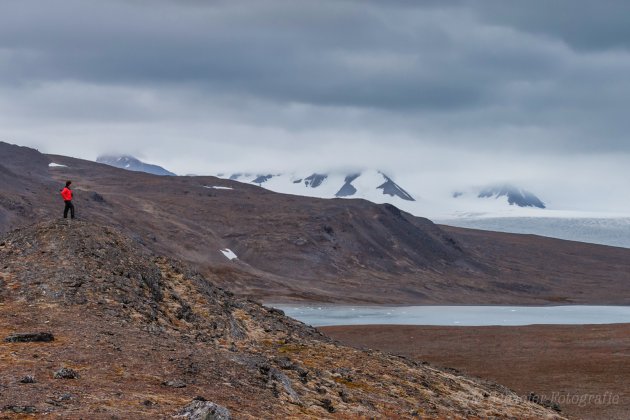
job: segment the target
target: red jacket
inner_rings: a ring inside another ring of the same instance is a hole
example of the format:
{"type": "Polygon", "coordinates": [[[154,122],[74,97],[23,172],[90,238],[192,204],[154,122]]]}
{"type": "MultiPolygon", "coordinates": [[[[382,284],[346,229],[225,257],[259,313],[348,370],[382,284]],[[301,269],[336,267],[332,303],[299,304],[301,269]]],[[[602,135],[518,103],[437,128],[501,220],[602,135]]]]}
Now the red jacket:
{"type": "Polygon", "coordinates": [[[72,200],[73,196],[72,190],[66,187],[61,191],[61,196],[63,197],[64,201],[68,201],[72,200]]]}

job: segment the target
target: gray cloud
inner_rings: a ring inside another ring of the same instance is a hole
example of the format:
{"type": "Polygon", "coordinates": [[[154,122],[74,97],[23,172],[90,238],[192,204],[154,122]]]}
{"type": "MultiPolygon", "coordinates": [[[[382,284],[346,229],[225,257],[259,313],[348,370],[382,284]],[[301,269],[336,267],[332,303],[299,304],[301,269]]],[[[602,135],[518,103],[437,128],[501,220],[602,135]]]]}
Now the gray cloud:
{"type": "MultiPolygon", "coordinates": [[[[441,165],[446,170],[461,167],[476,171],[499,158],[515,169],[518,162],[540,159],[571,169],[575,162],[616,154],[618,158],[630,154],[628,107],[630,103],[630,27],[625,22],[630,6],[620,1],[463,1],[241,0],[237,1],[113,0],[25,0],[3,4],[0,27],[0,138],[90,158],[103,151],[135,152],[165,162],[183,172],[210,172],[217,167],[260,166],[263,155],[268,167],[288,165],[374,165],[404,172],[416,171],[413,162],[428,153],[451,160],[441,165]],[[340,153],[336,157],[316,152],[323,145],[340,153]],[[452,157],[452,148],[462,152],[452,157]]],[[[524,167],[513,177],[530,179],[524,167]]]]}
{"type": "Polygon", "coordinates": [[[509,0],[475,0],[472,7],[485,22],[513,27],[525,32],[545,34],[554,38],[561,39],[575,49],[584,50],[626,49],[630,48],[630,27],[627,22],[627,18],[630,14],[630,3],[622,0],[605,0],[596,2],[588,1],[559,0],[550,2],[542,0],[536,0],[525,2],[509,0]]]}

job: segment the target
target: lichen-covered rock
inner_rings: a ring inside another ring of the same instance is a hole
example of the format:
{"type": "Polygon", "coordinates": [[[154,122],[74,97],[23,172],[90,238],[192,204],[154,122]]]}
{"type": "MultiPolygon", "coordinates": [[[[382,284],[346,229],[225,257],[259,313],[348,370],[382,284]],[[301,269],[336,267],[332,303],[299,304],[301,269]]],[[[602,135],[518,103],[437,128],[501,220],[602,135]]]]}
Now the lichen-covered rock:
{"type": "Polygon", "coordinates": [[[177,388],[184,388],[187,386],[185,382],[180,380],[168,380],[170,381],[166,381],[162,382],[162,385],[166,387],[177,388]]]}
{"type": "Polygon", "coordinates": [[[30,375],[26,375],[28,376],[24,376],[20,381],[20,383],[25,384],[32,384],[36,383],[36,379],[32,376],[30,375]]]}
{"type": "Polygon", "coordinates": [[[8,405],[3,407],[2,411],[12,412],[18,414],[33,414],[37,413],[37,411],[36,407],[32,406],[22,406],[12,405],[8,405]]]}
{"type": "Polygon", "coordinates": [[[63,367],[54,373],[54,379],[76,379],[80,378],[80,377],[79,373],[72,369],[63,367]]]}
{"type": "Polygon", "coordinates": [[[194,400],[179,413],[178,417],[193,420],[231,420],[230,411],[226,408],[209,401],[194,400]]]}

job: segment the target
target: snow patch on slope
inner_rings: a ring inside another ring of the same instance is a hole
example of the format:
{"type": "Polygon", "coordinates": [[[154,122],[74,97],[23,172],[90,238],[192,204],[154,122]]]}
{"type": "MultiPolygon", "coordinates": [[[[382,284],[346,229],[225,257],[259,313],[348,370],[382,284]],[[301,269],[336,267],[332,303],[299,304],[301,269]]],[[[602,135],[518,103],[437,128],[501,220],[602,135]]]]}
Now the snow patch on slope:
{"type": "Polygon", "coordinates": [[[236,259],[238,258],[236,254],[231,250],[227,248],[223,249],[220,250],[220,251],[225,257],[231,261],[236,259]]]}

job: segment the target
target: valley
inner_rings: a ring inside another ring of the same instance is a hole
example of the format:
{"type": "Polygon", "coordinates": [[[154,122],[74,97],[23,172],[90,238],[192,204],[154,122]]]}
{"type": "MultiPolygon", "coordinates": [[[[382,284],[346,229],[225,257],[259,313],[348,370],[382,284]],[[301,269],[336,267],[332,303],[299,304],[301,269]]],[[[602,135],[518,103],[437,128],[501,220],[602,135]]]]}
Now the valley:
{"type": "MultiPolygon", "coordinates": [[[[0,143],[0,229],[3,233],[0,314],[8,321],[0,332],[6,336],[46,328],[60,340],[48,347],[36,346],[47,364],[28,361],[28,351],[14,343],[1,346],[0,362],[13,360],[0,379],[4,408],[51,413],[100,413],[141,418],[175,412],[200,394],[238,414],[281,409],[291,418],[382,414],[409,417],[421,412],[428,416],[550,418],[581,415],[577,409],[527,402],[523,392],[592,392],[596,388],[577,388],[555,381],[562,373],[544,376],[542,367],[530,371],[539,381],[524,373],[512,382],[508,372],[480,357],[505,342],[512,346],[496,354],[508,366],[517,359],[529,366],[544,348],[546,357],[565,357],[568,343],[588,337],[582,326],[476,327],[453,329],[446,327],[327,327],[321,329],[347,345],[384,350],[362,352],[331,341],[315,329],[255,303],[377,305],[629,305],[630,249],[548,238],[439,225],[385,203],[379,204],[360,199],[325,199],[275,193],[260,187],[213,177],[158,176],[0,143]],[[427,406],[401,405],[401,399],[414,402],[422,392],[412,381],[386,397],[376,389],[395,386],[384,379],[394,373],[420,378],[437,375],[426,384],[433,399],[427,406]],[[73,179],[78,221],[60,221],[59,187],[68,179],[73,179]],[[51,369],[66,365],[84,375],[79,388],[48,379],[51,369]],[[15,381],[30,372],[42,383],[24,393],[15,381]],[[227,382],[212,393],[202,392],[209,380],[227,375],[227,382]],[[100,322],[134,331],[131,342],[100,322]],[[149,365],[127,347],[129,342],[153,358],[149,365]],[[386,353],[401,353],[415,361],[401,365],[386,353]],[[430,367],[423,361],[465,370],[466,374],[430,367]],[[105,355],[93,352],[97,341],[112,345],[105,355]],[[107,369],[121,350],[124,356],[115,372],[107,369]],[[517,390],[517,394],[477,376],[502,382],[517,390]],[[53,406],[37,397],[44,392],[55,397],[53,406]],[[474,342],[477,356],[457,346],[474,342]],[[519,353],[518,345],[529,342],[530,354],[519,353]],[[304,383],[300,369],[317,375],[304,383]],[[87,307],[94,316],[81,316],[87,307]],[[112,390],[123,386],[123,396],[112,390]],[[362,385],[357,391],[349,383],[362,385]],[[333,370],[321,370],[333,363],[333,370]]],[[[618,380],[579,372],[580,360],[599,360],[606,370],[619,359],[597,353],[584,353],[560,368],[573,381],[592,381],[594,387],[618,389],[618,380]]],[[[594,326],[601,351],[625,356],[625,343],[607,342],[625,326],[594,326]]],[[[584,413],[618,413],[627,403],[622,394],[620,405],[588,408],[584,413]]]]}

